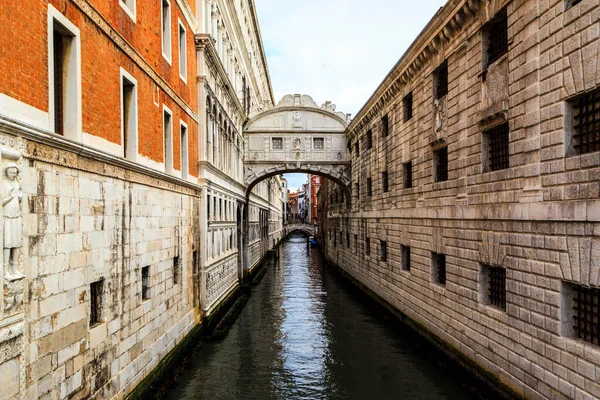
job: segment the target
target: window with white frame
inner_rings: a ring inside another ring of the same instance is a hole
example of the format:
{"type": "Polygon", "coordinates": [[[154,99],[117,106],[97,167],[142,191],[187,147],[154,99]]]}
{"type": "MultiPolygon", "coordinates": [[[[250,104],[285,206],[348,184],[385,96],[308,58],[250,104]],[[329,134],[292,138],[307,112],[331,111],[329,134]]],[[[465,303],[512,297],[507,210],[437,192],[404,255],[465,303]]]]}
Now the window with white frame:
{"type": "Polygon", "coordinates": [[[119,0],[119,4],[123,9],[130,17],[135,23],[136,19],[136,0],[119,0]]]}
{"type": "Polygon", "coordinates": [[[187,180],[188,176],[188,127],[182,120],[180,123],[180,161],[182,178],[187,180]]]}
{"type": "Polygon", "coordinates": [[[167,0],[160,0],[162,7],[161,17],[162,31],[162,50],[163,56],[170,64],[172,55],[171,48],[171,13],[170,2],[167,0]]]}
{"type": "Polygon", "coordinates": [[[55,8],[49,4],[48,9],[48,46],[49,52],[48,56],[49,76],[49,105],[50,125],[54,132],[74,140],[80,140],[82,127],[81,73],[81,61],[80,30],[55,8]]]}
{"type": "Polygon", "coordinates": [[[127,72],[121,69],[121,109],[122,113],[121,117],[122,135],[122,156],[127,159],[135,161],[137,154],[138,130],[137,94],[137,81],[127,72]]]}
{"type": "Polygon", "coordinates": [[[179,72],[181,79],[185,82],[187,82],[187,53],[186,34],[186,30],[184,26],[180,20],[178,26],[178,32],[179,54],[179,72]]]}
{"type": "Polygon", "coordinates": [[[165,173],[172,173],[173,168],[172,133],[172,112],[164,105],[163,112],[163,157],[165,169],[165,173]]]}

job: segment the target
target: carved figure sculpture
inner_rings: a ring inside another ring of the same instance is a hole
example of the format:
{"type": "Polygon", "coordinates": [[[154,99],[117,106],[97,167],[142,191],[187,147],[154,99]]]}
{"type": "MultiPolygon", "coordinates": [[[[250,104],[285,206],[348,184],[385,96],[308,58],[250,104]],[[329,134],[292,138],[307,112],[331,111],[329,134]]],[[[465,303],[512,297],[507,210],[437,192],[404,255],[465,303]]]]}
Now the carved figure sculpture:
{"type": "Polygon", "coordinates": [[[19,281],[7,281],[6,286],[7,292],[6,290],[5,299],[6,305],[4,311],[9,311],[18,306],[22,303],[23,297],[23,291],[21,285],[19,281]]]}
{"type": "Polygon", "coordinates": [[[443,103],[438,99],[437,98],[434,102],[434,113],[435,131],[438,132],[442,129],[443,123],[443,118],[444,114],[443,103]]]}
{"type": "Polygon", "coordinates": [[[23,194],[20,184],[17,179],[19,169],[15,163],[8,163],[5,169],[6,179],[3,186],[3,195],[2,199],[4,223],[4,254],[5,278],[9,281],[17,280],[25,277],[18,269],[19,250],[22,245],[22,228],[21,205],[23,194]]]}
{"type": "Polygon", "coordinates": [[[302,126],[302,114],[298,111],[296,111],[293,116],[293,127],[296,128],[301,128],[302,126]]]}

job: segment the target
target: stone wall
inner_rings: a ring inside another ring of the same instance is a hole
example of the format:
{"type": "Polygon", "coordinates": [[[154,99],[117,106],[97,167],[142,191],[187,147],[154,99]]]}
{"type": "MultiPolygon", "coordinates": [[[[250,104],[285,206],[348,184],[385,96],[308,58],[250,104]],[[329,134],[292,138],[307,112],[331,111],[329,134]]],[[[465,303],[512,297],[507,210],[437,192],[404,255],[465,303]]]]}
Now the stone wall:
{"type": "Polygon", "coordinates": [[[597,74],[599,3],[585,0],[570,8],[567,1],[450,1],[431,22],[351,124],[348,131],[353,150],[352,205],[334,204],[328,211],[327,257],[400,311],[521,396],[528,398],[599,398],[600,347],[573,335],[572,287],[599,288],[599,194],[600,153],[572,154],[570,98],[600,86],[597,74]],[[509,52],[484,69],[486,24],[506,6],[509,52]],[[509,167],[490,172],[485,131],[507,121],[509,125],[509,167]],[[506,274],[506,307],[495,307],[489,304],[487,267],[497,267],[506,274]],[[435,101],[435,71],[446,59],[448,63],[448,94],[435,101]],[[435,151],[448,146],[448,180],[437,182],[435,151]],[[445,283],[438,278],[434,254],[446,255],[445,283]],[[405,119],[403,100],[412,91],[413,119],[405,119]],[[405,165],[412,162],[412,188],[404,187],[405,165]],[[388,115],[389,135],[383,133],[382,120],[388,115]],[[410,270],[404,270],[407,247],[410,251],[410,270]],[[384,171],[388,176],[388,192],[384,191],[384,171]],[[373,143],[370,150],[367,137],[370,129],[373,143]],[[368,194],[368,179],[372,182],[372,195],[368,194]]]}

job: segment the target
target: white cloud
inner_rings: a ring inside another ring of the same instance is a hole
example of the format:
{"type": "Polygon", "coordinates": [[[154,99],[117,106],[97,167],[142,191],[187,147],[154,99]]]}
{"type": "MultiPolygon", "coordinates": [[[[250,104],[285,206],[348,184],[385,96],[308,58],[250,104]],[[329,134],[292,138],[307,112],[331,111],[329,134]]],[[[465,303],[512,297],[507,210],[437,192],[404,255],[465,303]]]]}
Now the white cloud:
{"type": "Polygon", "coordinates": [[[304,0],[300,1],[284,0],[255,0],[264,41],[276,100],[289,93],[303,93],[311,95],[320,104],[327,100],[333,101],[337,106],[337,110],[355,115],[416,37],[445,1],[441,0],[420,0],[417,4],[399,0],[372,0],[368,2],[355,0],[304,0]]]}

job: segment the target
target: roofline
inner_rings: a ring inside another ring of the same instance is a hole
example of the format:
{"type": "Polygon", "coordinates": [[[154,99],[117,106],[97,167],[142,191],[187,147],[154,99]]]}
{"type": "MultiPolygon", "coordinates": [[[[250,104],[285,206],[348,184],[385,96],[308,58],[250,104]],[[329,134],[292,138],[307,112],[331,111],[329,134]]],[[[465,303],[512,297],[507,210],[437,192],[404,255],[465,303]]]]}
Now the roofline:
{"type": "Polygon", "coordinates": [[[269,89],[269,94],[271,98],[272,104],[274,106],[276,105],[271,79],[263,44],[262,35],[259,24],[258,19],[256,7],[254,0],[248,0],[250,7],[252,18],[258,38],[258,44],[260,49],[261,57],[264,66],[269,89]]]}

